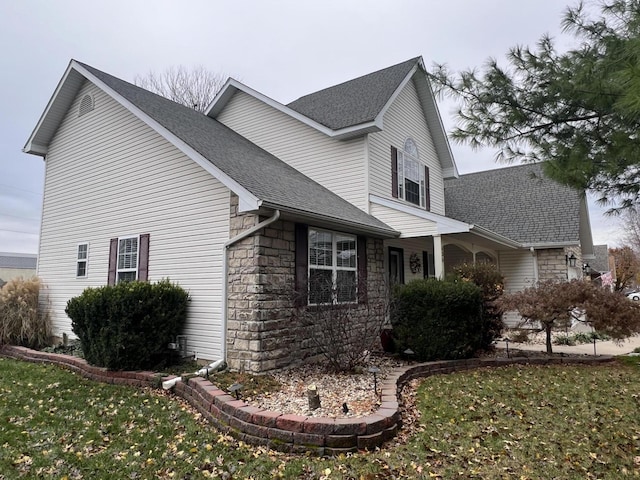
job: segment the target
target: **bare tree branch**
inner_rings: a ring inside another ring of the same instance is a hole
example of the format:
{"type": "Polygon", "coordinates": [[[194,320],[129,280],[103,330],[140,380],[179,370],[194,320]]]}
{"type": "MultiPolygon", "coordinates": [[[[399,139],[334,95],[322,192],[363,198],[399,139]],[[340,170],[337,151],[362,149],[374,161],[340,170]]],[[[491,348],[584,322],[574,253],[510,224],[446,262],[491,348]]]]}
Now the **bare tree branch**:
{"type": "Polygon", "coordinates": [[[206,69],[202,66],[197,66],[191,69],[181,66],[171,67],[160,73],[150,72],[144,76],[136,76],[134,83],[139,86],[171,100],[199,111],[204,112],[220,89],[224,86],[228,76],[221,73],[215,73],[206,69]]]}

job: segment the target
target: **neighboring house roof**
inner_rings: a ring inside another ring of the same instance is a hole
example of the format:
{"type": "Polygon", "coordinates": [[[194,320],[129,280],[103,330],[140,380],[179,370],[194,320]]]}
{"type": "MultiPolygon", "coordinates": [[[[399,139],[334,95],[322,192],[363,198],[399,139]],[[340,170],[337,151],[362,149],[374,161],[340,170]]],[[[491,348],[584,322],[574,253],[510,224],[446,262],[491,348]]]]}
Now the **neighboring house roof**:
{"type": "Polygon", "coordinates": [[[89,66],[72,60],[66,73],[24,149],[28,153],[44,155],[57,127],[77,93],[85,78],[97,85],[191,158],[211,173],[240,197],[241,210],[256,209],[260,206],[278,209],[308,218],[312,218],[375,233],[382,236],[398,236],[392,228],[348,202],[214,119],[89,66]]]}
{"type": "Polygon", "coordinates": [[[589,262],[590,267],[594,270],[598,272],[606,272],[611,270],[609,263],[609,252],[608,245],[595,245],[593,246],[595,258],[589,262]]]}
{"type": "Polygon", "coordinates": [[[319,91],[304,96],[286,105],[290,108],[333,130],[337,130],[356,125],[374,121],[386,105],[389,100],[408,75],[420,61],[420,56],[407,61],[319,91]]]}
{"type": "Polygon", "coordinates": [[[558,183],[544,176],[540,165],[529,164],[462,175],[457,179],[445,180],[445,204],[446,216],[468,223],[478,225],[518,242],[524,246],[545,247],[579,244],[583,197],[578,191],[558,183]]]}
{"type": "Polygon", "coordinates": [[[237,91],[241,91],[331,137],[339,139],[347,139],[383,130],[384,114],[407,83],[413,80],[418,94],[425,119],[429,127],[445,178],[456,178],[458,173],[428,77],[421,57],[416,57],[404,62],[302,97],[286,105],[280,103],[252,89],[233,79],[229,79],[207,109],[207,115],[214,118],[222,111],[237,91]]]}
{"type": "Polygon", "coordinates": [[[22,269],[35,270],[37,263],[37,255],[33,254],[14,253],[0,252],[0,268],[22,269]]]}

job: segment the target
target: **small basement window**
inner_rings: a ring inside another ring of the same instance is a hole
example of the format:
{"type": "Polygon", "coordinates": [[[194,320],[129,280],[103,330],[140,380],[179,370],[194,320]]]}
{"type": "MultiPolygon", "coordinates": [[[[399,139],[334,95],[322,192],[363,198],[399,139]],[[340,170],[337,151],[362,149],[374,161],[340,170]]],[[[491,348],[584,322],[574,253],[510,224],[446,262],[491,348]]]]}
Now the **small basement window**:
{"type": "Polygon", "coordinates": [[[80,103],[78,115],[80,117],[88,113],[94,109],[94,101],[92,96],[88,94],[84,95],[80,103]]]}

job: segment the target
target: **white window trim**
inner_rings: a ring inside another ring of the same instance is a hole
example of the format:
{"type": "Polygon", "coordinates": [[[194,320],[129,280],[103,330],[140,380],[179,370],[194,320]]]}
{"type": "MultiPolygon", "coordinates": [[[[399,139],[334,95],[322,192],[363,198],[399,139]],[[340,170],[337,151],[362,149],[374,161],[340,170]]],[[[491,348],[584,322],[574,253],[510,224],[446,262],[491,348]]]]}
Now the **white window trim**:
{"type": "Polygon", "coordinates": [[[425,167],[428,166],[419,159],[404,151],[398,150],[397,161],[398,183],[398,198],[411,205],[418,206],[423,209],[426,208],[426,190],[425,167]],[[419,204],[417,204],[406,199],[405,178],[405,158],[413,162],[417,163],[418,168],[419,204]]]}
{"type": "Polygon", "coordinates": [[[88,277],[88,270],[89,248],[89,242],[81,242],[76,244],[76,278],[82,279],[88,277]],[[83,260],[79,258],[79,253],[80,246],[86,246],[86,256],[83,260]],[[85,274],[81,276],[78,273],[78,267],[81,262],[85,263],[85,274]]]}
{"type": "MultiPolygon", "coordinates": [[[[356,304],[358,301],[358,251],[358,241],[356,235],[324,229],[313,228],[309,227],[308,232],[307,261],[307,278],[311,279],[311,270],[327,270],[332,271],[332,303],[311,303],[309,300],[308,304],[313,306],[337,304],[343,305],[348,304],[356,304]],[[320,265],[312,265],[311,260],[311,244],[310,240],[312,232],[321,233],[327,233],[331,235],[332,241],[332,266],[320,265]],[[337,271],[351,271],[355,272],[356,284],[355,299],[348,301],[338,302],[337,295],[337,271]],[[356,255],[355,267],[346,267],[337,265],[337,236],[343,236],[352,239],[355,245],[356,255]]],[[[307,286],[308,290],[308,298],[311,299],[311,282],[309,281],[307,286]]]]}
{"type": "Polygon", "coordinates": [[[116,275],[115,282],[119,284],[120,278],[120,273],[135,272],[135,280],[138,280],[138,275],[140,259],[140,235],[129,235],[127,236],[118,237],[117,253],[116,258],[116,275]],[[136,260],[136,264],[135,268],[119,268],[120,248],[120,244],[121,240],[133,239],[132,238],[137,239],[136,260]]]}

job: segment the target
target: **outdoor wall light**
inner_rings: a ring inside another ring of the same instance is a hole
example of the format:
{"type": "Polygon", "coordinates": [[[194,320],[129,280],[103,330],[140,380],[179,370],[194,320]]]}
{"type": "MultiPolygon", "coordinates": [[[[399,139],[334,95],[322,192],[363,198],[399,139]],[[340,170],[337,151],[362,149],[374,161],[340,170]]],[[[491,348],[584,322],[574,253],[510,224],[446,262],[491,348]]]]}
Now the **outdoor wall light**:
{"type": "Polygon", "coordinates": [[[590,275],[592,270],[591,266],[587,263],[585,263],[582,268],[583,272],[587,275],[590,275]]]}
{"type": "Polygon", "coordinates": [[[572,252],[570,256],[566,255],[565,256],[565,264],[569,266],[570,267],[576,267],[576,263],[577,259],[573,252],[572,252]]]}

